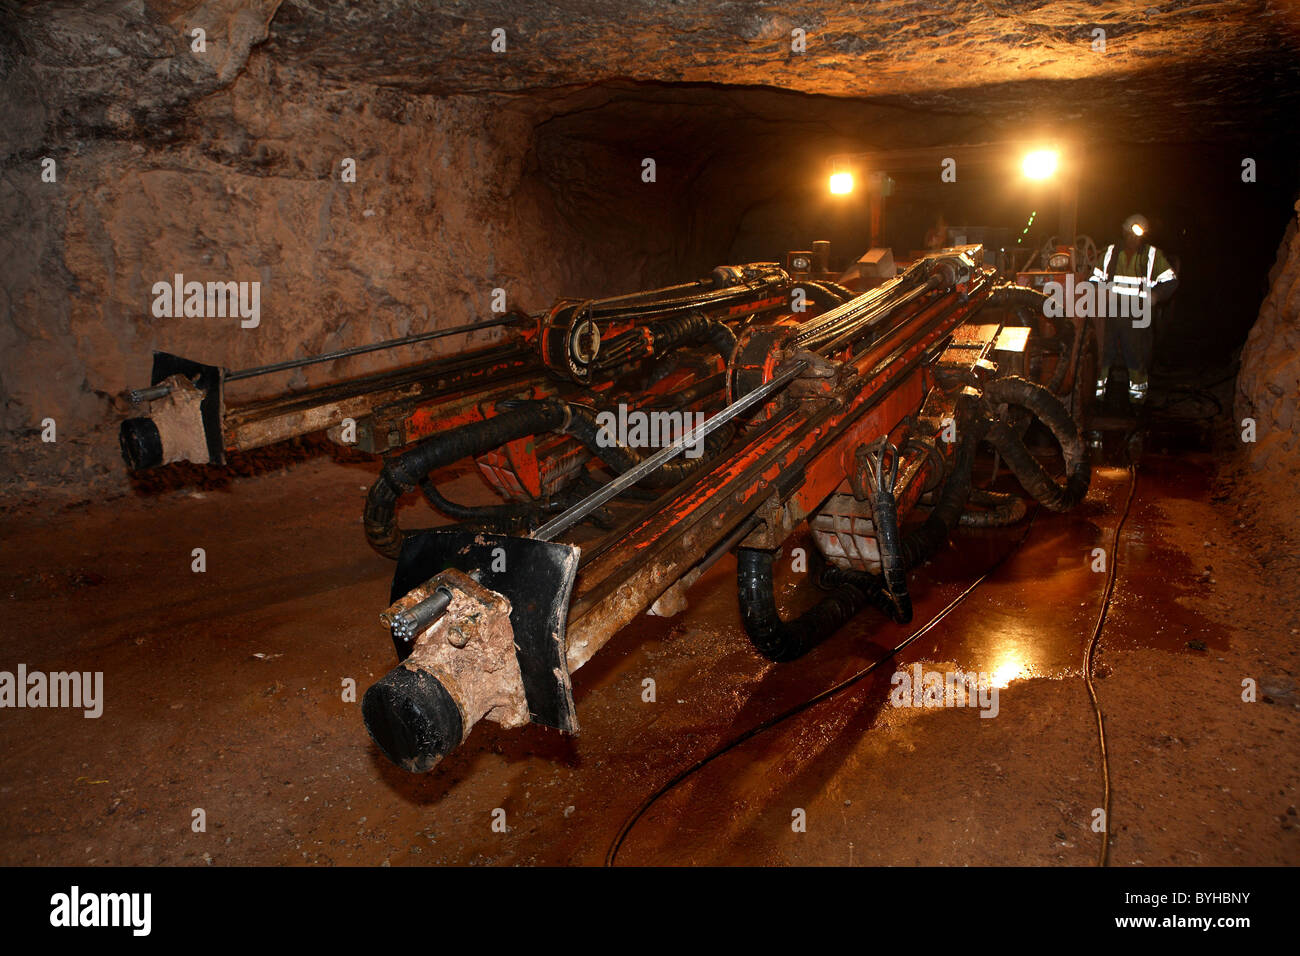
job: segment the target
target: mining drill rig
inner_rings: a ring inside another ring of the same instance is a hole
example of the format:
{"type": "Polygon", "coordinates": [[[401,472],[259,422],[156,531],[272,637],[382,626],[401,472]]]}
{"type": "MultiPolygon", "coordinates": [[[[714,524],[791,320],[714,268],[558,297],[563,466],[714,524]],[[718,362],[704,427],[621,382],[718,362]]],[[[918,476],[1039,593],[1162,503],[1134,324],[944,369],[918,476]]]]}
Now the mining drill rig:
{"type": "Polygon", "coordinates": [[[364,507],[364,533],[377,552],[397,562],[390,592],[379,616],[391,637],[398,663],[363,696],[363,721],[383,753],[409,771],[428,771],[486,718],[508,728],[533,722],[573,734],[579,730],[570,677],[636,616],[680,612],[688,587],[722,555],[735,551],[742,622],[756,652],[774,661],[795,660],[862,611],[905,624],[912,615],[907,573],[945,546],[956,524],[1007,525],[1025,517],[1024,497],[975,487],[971,472],[978,445],[992,446],[1030,496],[1052,511],[1068,510],[1086,496],[1091,470],[1080,427],[1092,389],[1078,387],[1085,332],[1063,319],[1045,320],[1040,292],[998,282],[977,245],[936,251],[863,292],[764,263],[719,267],[700,281],[610,298],[560,301],[547,311],[494,318],[505,334],[495,344],[373,375],[226,407],[225,383],[372,350],[407,348],[465,326],[237,372],[155,352],[152,384],[131,396],[150,409],[122,424],[120,444],[129,467],[143,469],[183,460],[221,464],[229,453],[324,429],[336,437],[351,422],[357,448],[386,456],[364,507]],[[823,556],[820,600],[797,618],[783,618],[773,592],[773,563],[784,543],[806,527],[823,556]],[[487,506],[455,502],[438,483],[440,468],[473,461],[499,501],[487,506]],[[631,442],[609,423],[634,412],[683,425],[659,443],[631,442]],[[422,530],[399,525],[399,502],[419,490],[452,523],[422,530]],[[1057,478],[1026,445],[1029,431],[1054,436],[1063,465],[1057,478]]]}

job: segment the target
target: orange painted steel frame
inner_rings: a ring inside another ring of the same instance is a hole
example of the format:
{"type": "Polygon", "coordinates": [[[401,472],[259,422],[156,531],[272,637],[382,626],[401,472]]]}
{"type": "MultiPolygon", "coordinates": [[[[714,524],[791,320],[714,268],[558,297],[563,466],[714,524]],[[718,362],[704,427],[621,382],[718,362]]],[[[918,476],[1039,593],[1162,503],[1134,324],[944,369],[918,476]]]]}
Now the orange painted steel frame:
{"type": "MultiPolygon", "coordinates": [[[[600,551],[581,570],[568,622],[568,661],[571,672],[583,664],[741,522],[762,509],[770,526],[778,514],[782,525],[793,525],[820,506],[855,471],[857,447],[887,435],[900,445],[907,430],[906,420],[919,411],[935,379],[926,357],[934,357],[952,332],[978,310],[992,290],[991,278],[978,271],[968,284],[921,301],[919,311],[905,310],[868,349],[848,360],[857,377],[836,390],[835,397],[784,404],[769,424],[702,477],[689,480],[679,494],[628,529],[615,546],[600,551]]],[[[922,482],[913,480],[899,512],[915,504],[922,482]]],[[[923,472],[923,466],[912,471],[913,479],[923,472]]]]}

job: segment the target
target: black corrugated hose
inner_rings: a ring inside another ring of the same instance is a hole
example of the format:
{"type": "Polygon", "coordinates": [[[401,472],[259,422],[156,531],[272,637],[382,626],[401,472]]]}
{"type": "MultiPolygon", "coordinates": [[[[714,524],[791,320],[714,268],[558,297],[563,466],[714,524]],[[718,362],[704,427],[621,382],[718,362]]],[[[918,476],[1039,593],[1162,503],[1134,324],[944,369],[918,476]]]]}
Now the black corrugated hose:
{"type": "Polygon", "coordinates": [[[480,454],[517,439],[562,428],[568,412],[565,403],[556,400],[521,401],[502,414],[437,435],[406,451],[387,459],[378,479],[370,488],[363,517],[367,541],[381,554],[396,560],[400,551],[402,532],[396,521],[396,505],[399,498],[412,490],[434,470],[464,458],[480,454]]]}
{"type": "Polygon", "coordinates": [[[944,546],[957,523],[989,527],[1017,521],[1025,514],[1024,502],[1011,496],[974,490],[972,472],[977,443],[986,438],[997,448],[1026,491],[1051,511],[1063,512],[1077,505],[1088,493],[1092,468],[1080,429],[1062,403],[1044,387],[1019,377],[1004,377],[984,385],[985,406],[1005,404],[1026,408],[1049,428],[1060,444],[1066,467],[1065,484],[1058,483],[1030,453],[1014,430],[991,414],[959,410],[958,443],[951,470],[934,508],[921,526],[899,540],[890,482],[878,482],[872,493],[872,507],[882,564],[891,577],[830,568],[826,577],[835,590],[793,621],[783,622],[776,607],[772,576],[773,555],[763,550],[739,549],[738,589],[745,629],[757,650],[773,661],[788,661],[802,655],[871,603],[901,624],[911,619],[911,604],[904,574],[928,560],[944,546]],[[966,507],[974,495],[977,504],[994,506],[990,512],[964,514],[966,507]]]}
{"type": "Polygon", "coordinates": [[[971,491],[970,502],[988,509],[979,511],[969,510],[963,511],[958,521],[962,527],[1001,527],[1015,524],[1022,520],[1027,514],[1026,500],[1017,495],[976,488],[971,491]]]}
{"type": "Polygon", "coordinates": [[[887,614],[892,613],[893,605],[876,575],[830,567],[824,573],[824,583],[834,589],[812,608],[790,622],[783,621],[776,606],[773,587],[773,565],[776,553],[760,549],[739,548],[737,577],[740,606],[745,628],[756,649],[770,660],[780,662],[793,660],[806,653],[870,604],[887,614]]]}
{"type": "Polygon", "coordinates": [[[630,362],[644,341],[644,333],[650,333],[654,358],[662,358],[665,354],[682,347],[696,345],[710,348],[719,354],[725,367],[736,344],[736,335],[727,326],[697,311],[688,314],[654,321],[641,328],[627,331],[603,344],[593,365],[596,370],[609,371],[630,362]]]}
{"type": "MultiPolygon", "coordinates": [[[[789,622],[782,620],[775,602],[772,574],[773,554],[759,549],[738,549],[738,593],[745,629],[756,649],[772,661],[788,661],[802,656],[867,606],[874,606],[893,619],[911,619],[911,604],[903,575],[934,555],[947,541],[971,493],[974,451],[984,427],[977,417],[958,429],[960,437],[953,468],[941,492],[939,501],[923,525],[903,538],[889,561],[904,579],[892,597],[881,575],[829,567],[823,576],[824,583],[835,589],[805,613],[789,622]]],[[[887,542],[878,537],[885,564],[887,542]]]]}
{"type": "Polygon", "coordinates": [[[1091,464],[1080,428],[1061,401],[1043,386],[1015,376],[1007,376],[984,385],[984,396],[988,403],[1017,405],[1030,411],[1050,430],[1060,446],[1066,467],[1066,479],[1063,485],[1055,480],[1032,455],[1015,432],[1001,420],[989,419],[987,438],[1000,453],[1027,492],[1051,511],[1064,512],[1074,507],[1087,495],[1091,476],[1091,464]]]}

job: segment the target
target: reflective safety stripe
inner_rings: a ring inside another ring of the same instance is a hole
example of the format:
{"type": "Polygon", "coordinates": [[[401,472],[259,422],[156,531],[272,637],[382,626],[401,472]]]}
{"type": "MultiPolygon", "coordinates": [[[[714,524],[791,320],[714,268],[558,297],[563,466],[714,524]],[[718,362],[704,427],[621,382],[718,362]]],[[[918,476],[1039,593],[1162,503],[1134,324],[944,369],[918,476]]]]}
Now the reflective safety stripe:
{"type": "MultiPolygon", "coordinates": [[[[1148,249],[1146,277],[1117,275],[1109,280],[1111,290],[1117,294],[1145,296],[1157,284],[1175,279],[1176,275],[1172,268],[1168,268],[1153,278],[1157,252],[1157,248],[1151,245],[1148,249]]],[[[1102,265],[1093,271],[1092,281],[1106,283],[1110,267],[1115,251],[1115,244],[1110,244],[1106,249],[1102,265]]]]}

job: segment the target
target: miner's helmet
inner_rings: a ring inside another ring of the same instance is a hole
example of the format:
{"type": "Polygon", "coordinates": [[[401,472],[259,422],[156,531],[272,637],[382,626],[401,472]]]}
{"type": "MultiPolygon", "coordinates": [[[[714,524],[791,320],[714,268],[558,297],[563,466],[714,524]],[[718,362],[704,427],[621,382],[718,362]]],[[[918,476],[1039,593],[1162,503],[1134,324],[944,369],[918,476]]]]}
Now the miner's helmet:
{"type": "Polygon", "coordinates": [[[1127,218],[1123,224],[1123,232],[1125,236],[1132,235],[1140,239],[1146,237],[1150,231],[1150,226],[1148,220],[1143,215],[1135,213],[1127,218]]]}

